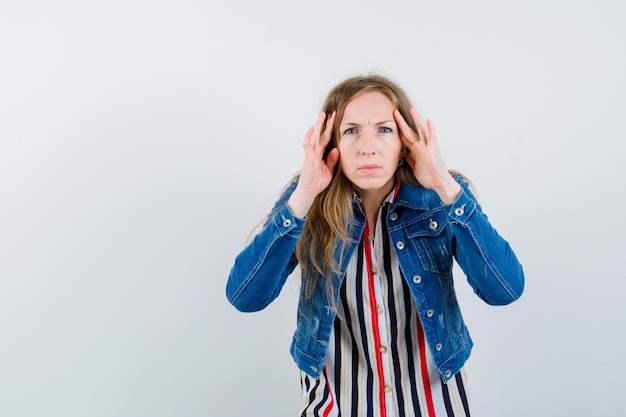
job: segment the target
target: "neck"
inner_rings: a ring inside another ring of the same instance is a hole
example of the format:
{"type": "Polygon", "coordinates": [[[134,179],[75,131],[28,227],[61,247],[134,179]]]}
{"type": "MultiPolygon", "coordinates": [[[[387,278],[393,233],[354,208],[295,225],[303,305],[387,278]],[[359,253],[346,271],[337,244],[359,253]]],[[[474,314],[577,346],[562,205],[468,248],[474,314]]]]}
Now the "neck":
{"type": "Polygon", "coordinates": [[[359,194],[361,197],[362,204],[372,236],[376,227],[376,223],[378,216],[378,212],[383,202],[387,197],[395,185],[395,181],[390,181],[389,183],[379,189],[371,190],[358,190],[359,194]]]}

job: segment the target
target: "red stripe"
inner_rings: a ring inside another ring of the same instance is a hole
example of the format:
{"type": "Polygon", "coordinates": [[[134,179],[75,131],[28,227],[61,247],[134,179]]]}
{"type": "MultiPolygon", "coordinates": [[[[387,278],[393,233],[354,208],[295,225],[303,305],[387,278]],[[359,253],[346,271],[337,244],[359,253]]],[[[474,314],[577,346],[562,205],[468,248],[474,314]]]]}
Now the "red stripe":
{"type": "Polygon", "coordinates": [[[335,403],[333,394],[328,377],[327,373],[326,372],[326,368],[324,368],[324,372],[326,377],[326,381],[327,387],[330,397],[330,401],[326,408],[324,409],[322,413],[323,417],[328,417],[333,408],[335,403]]]}
{"type": "Polygon", "coordinates": [[[426,359],[426,350],[427,348],[425,344],[424,333],[418,316],[417,324],[418,328],[418,342],[420,357],[420,365],[423,383],[425,390],[426,399],[428,414],[431,417],[435,417],[435,412],[432,395],[431,386],[428,373],[428,367],[426,359]]]}
{"type": "Polygon", "coordinates": [[[373,262],[372,262],[371,245],[369,241],[369,225],[366,223],[363,237],[368,278],[368,286],[370,301],[370,310],[372,321],[376,362],[376,366],[378,375],[380,410],[380,417],[386,417],[386,402],[384,388],[383,390],[385,384],[382,360],[382,354],[380,350],[381,343],[380,338],[378,320],[378,315],[376,311],[376,305],[377,305],[374,287],[374,277],[372,271],[373,262]]]}
{"type": "Polygon", "coordinates": [[[398,195],[400,187],[400,181],[398,181],[394,189],[392,198],[391,202],[394,203],[398,195]]]}

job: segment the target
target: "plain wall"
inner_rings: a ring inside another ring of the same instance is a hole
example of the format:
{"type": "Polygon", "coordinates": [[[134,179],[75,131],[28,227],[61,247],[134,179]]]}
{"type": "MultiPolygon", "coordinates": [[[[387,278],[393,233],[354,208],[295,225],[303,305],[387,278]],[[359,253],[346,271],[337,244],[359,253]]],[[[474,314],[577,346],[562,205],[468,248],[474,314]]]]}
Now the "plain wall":
{"type": "Polygon", "coordinates": [[[302,165],[302,136],[316,118],[327,90],[347,76],[375,72],[397,80],[408,91],[420,113],[434,120],[444,161],[473,179],[486,214],[515,249],[525,268],[528,285],[521,301],[506,307],[489,307],[474,296],[458,270],[457,291],[476,346],[467,366],[474,414],[483,417],[616,415],[621,412],[626,366],[622,358],[626,310],[622,301],[626,279],[622,262],[626,224],[620,211],[626,203],[621,173],[626,157],[626,65],[622,3],[616,0],[578,1],[322,1],[305,3],[289,1],[12,1],[0,1],[0,415],[4,417],[263,416],[297,416],[300,376],[287,351],[295,324],[297,282],[290,281],[276,302],[258,314],[239,313],[228,304],[223,291],[230,268],[249,233],[270,208],[282,187],[302,165]]]}

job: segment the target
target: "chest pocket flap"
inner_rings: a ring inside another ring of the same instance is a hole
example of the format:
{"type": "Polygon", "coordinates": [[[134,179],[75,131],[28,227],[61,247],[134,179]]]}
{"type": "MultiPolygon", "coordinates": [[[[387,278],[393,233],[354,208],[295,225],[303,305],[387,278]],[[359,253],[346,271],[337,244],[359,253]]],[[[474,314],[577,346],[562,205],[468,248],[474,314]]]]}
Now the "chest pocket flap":
{"type": "Polygon", "coordinates": [[[425,270],[434,273],[448,275],[451,270],[453,261],[452,257],[451,236],[446,213],[443,208],[438,208],[425,213],[407,226],[406,230],[409,240],[414,247],[418,255],[420,262],[425,270]]]}

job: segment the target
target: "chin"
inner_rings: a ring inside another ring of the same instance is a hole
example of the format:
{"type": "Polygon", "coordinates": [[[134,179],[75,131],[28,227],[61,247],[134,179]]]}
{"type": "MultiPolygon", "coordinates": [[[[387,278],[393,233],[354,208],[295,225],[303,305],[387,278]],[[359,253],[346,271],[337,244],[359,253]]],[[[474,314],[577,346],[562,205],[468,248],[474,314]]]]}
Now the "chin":
{"type": "Polygon", "coordinates": [[[387,188],[391,188],[395,182],[395,178],[377,179],[362,179],[355,181],[351,181],[354,187],[359,190],[368,191],[374,191],[381,190],[387,188]]]}

